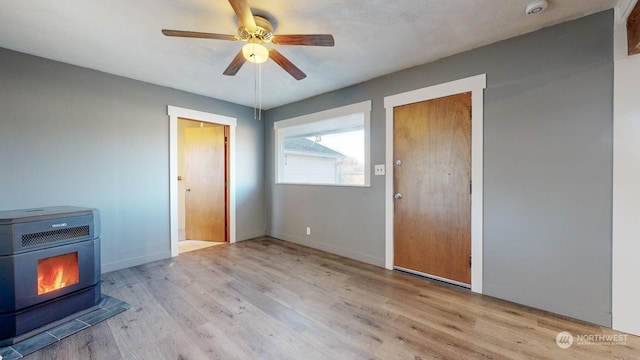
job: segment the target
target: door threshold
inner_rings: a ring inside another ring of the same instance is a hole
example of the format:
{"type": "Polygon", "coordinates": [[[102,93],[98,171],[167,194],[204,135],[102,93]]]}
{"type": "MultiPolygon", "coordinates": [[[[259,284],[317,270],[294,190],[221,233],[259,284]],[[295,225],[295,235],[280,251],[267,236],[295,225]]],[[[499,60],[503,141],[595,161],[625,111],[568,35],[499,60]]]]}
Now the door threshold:
{"type": "Polygon", "coordinates": [[[393,269],[396,270],[414,275],[415,275],[442,282],[460,287],[467,289],[471,289],[471,285],[453,280],[421,272],[397,266],[393,266],[393,269]]]}

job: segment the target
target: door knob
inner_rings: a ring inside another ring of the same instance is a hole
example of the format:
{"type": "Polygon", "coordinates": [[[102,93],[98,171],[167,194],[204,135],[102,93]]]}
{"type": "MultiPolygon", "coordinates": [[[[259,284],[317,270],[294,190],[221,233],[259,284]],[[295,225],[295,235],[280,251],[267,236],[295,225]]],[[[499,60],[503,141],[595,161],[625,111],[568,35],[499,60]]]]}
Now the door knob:
{"type": "Polygon", "coordinates": [[[400,193],[396,193],[394,196],[394,198],[399,200],[400,199],[402,198],[402,194],[400,193]]]}
{"type": "Polygon", "coordinates": [[[188,192],[191,191],[190,187],[186,187],[185,190],[186,191],[188,192]]]}
{"type": "Polygon", "coordinates": [[[396,160],[395,164],[396,166],[400,166],[402,165],[402,161],[400,160],[396,160]]]}

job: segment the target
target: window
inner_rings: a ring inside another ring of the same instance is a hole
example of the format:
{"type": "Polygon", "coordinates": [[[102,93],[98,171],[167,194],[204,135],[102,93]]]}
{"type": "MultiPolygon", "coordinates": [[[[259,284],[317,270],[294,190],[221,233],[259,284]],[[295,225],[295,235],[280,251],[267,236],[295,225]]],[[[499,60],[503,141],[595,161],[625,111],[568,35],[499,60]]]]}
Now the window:
{"type": "Polygon", "coordinates": [[[371,101],[359,103],[276,122],[275,121],[276,183],[285,184],[304,184],[354,186],[370,186],[369,136],[371,101]]]}

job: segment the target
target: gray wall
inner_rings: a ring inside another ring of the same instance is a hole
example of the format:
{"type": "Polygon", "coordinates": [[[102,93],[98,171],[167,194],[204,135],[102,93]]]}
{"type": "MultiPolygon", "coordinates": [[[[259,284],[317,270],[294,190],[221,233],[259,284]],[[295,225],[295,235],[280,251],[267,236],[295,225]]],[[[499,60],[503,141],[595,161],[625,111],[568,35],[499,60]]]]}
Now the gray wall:
{"type": "Polygon", "coordinates": [[[612,112],[613,92],[613,10],[538,31],[310,99],[267,111],[266,136],[267,233],[283,239],[330,251],[378,265],[384,265],[384,177],[372,177],[371,188],[349,188],[318,186],[274,185],[273,122],[326,109],[372,99],[372,164],[384,163],[384,121],[383,97],[394,94],[483,73],[487,74],[484,121],[484,288],[486,294],[600,324],[610,326],[611,293],[612,112]],[[305,236],[305,226],[312,226],[312,236],[305,236]]]}
{"type": "Polygon", "coordinates": [[[118,269],[170,256],[169,221],[169,124],[166,105],[173,105],[237,118],[237,240],[264,235],[265,225],[263,151],[264,123],[253,119],[253,109],[200,96],[6,50],[0,48],[0,210],[4,210],[67,204],[97,208],[101,211],[102,229],[102,259],[103,271],[118,269]]]}

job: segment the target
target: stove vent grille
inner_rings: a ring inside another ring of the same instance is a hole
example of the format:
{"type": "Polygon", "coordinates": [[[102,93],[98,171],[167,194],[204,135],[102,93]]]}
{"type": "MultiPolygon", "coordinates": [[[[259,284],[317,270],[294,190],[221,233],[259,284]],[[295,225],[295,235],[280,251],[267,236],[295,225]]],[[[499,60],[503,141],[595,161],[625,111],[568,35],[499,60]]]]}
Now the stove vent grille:
{"type": "Polygon", "coordinates": [[[40,245],[63,240],[67,240],[87,236],[90,234],[90,228],[87,224],[86,226],[73,227],[48,231],[35,233],[25,234],[22,235],[22,247],[27,247],[40,245]]]}

